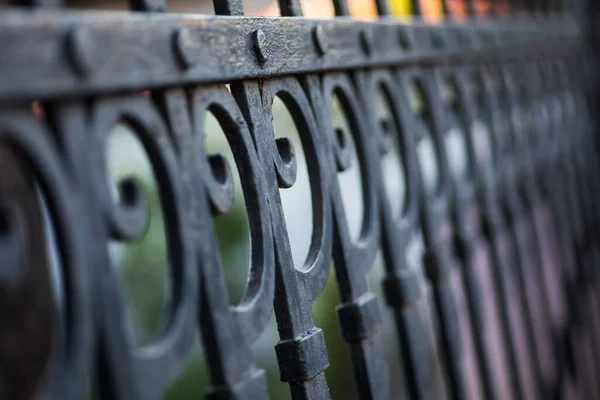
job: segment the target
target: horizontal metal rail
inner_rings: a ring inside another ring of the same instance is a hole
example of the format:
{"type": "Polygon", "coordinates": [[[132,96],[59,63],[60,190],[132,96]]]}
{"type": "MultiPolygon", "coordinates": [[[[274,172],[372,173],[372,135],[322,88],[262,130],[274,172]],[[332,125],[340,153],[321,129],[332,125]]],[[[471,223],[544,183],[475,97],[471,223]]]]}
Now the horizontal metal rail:
{"type": "Polygon", "coordinates": [[[0,75],[0,101],[65,96],[78,96],[118,90],[136,90],[287,75],[300,73],[421,64],[439,64],[476,58],[503,58],[510,54],[527,54],[529,48],[542,46],[553,52],[572,46],[580,37],[581,28],[574,19],[564,16],[549,18],[524,18],[519,21],[488,21],[484,23],[434,25],[425,23],[367,22],[348,20],[315,20],[300,18],[211,17],[186,15],[76,12],[39,12],[32,15],[26,12],[5,11],[0,17],[0,42],[3,48],[0,75]],[[261,55],[257,54],[257,32],[262,32],[260,38],[261,55]]]}

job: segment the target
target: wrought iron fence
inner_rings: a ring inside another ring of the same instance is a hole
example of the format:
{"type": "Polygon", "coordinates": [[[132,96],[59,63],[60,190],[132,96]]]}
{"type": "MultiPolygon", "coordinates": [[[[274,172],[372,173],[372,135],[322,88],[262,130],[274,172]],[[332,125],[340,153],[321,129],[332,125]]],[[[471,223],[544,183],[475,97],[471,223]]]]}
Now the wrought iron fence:
{"type": "Polygon", "coordinates": [[[312,309],[334,267],[341,302],[336,310],[343,337],[349,348],[360,399],[394,399],[385,353],[399,345],[408,398],[440,398],[433,382],[440,367],[430,352],[439,348],[445,397],[454,398],[600,398],[600,308],[596,266],[600,255],[596,234],[600,211],[596,201],[599,172],[596,151],[596,68],[582,3],[552,1],[465,3],[466,20],[453,19],[444,2],[444,19],[435,23],[391,19],[386,1],[375,1],[380,18],[370,21],[350,19],[347,1],[333,0],[336,18],[327,20],[301,18],[302,10],[299,0],[278,0],[282,18],[244,17],[242,0],[214,0],[215,17],[168,13],[162,0],[131,0],[131,12],[76,11],[50,0],[37,0],[29,8],[7,7],[0,16],[0,198],[0,397],[10,399],[30,398],[79,399],[92,395],[123,399],[158,399],[181,373],[200,331],[210,376],[209,399],[268,399],[266,373],[255,364],[252,347],[275,313],[280,341],[273,344],[282,381],[288,382],[293,400],[330,398],[324,373],[330,362],[322,330],[315,324],[312,309]],[[169,300],[160,336],[147,347],[135,347],[124,296],[108,243],[138,241],[148,228],[148,204],[142,184],[131,177],[120,180],[117,195],[111,187],[105,151],[112,127],[121,122],[134,131],[149,159],[158,187],[168,252],[169,300]],[[239,304],[231,304],[212,216],[229,212],[234,200],[234,170],[239,174],[250,231],[251,250],[248,281],[239,304]],[[304,263],[294,263],[280,191],[293,186],[298,174],[297,152],[306,157],[312,213],[310,247],[304,263]],[[349,232],[349,212],[337,175],[354,165],[360,169],[361,215],[358,235],[349,232]],[[235,168],[220,154],[207,154],[205,123],[208,112],[218,119],[235,159],[235,168]],[[391,151],[399,153],[402,184],[407,188],[403,200],[389,196],[380,160],[391,151]],[[300,135],[299,144],[274,133],[272,105],[276,97],[284,102],[300,135]],[[366,278],[380,249],[384,260],[383,299],[377,298],[366,278]],[[384,307],[395,319],[397,343],[381,345],[379,334],[384,307]],[[344,128],[331,119],[333,99],[338,99],[348,122],[344,128]],[[55,278],[51,274],[52,257],[59,268],[55,278]],[[381,99],[388,112],[377,109],[381,99]]]}

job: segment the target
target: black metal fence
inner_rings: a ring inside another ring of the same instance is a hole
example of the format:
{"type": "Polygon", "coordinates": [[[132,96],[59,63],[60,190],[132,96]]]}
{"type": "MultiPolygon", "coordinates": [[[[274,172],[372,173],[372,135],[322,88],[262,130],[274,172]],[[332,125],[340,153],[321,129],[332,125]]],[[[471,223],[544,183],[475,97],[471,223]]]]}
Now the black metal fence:
{"type": "Polygon", "coordinates": [[[439,23],[399,22],[388,16],[386,1],[376,1],[380,18],[374,21],[349,20],[346,1],[333,0],[336,18],[328,20],[302,18],[299,0],[278,0],[282,18],[245,18],[241,0],[214,0],[217,17],[163,13],[167,5],[161,0],[132,0],[132,12],[57,10],[59,1],[39,0],[30,8],[6,7],[0,18],[0,398],[81,399],[91,395],[123,399],[158,399],[179,375],[200,332],[210,375],[210,399],[268,399],[266,373],[255,365],[252,347],[275,312],[280,342],[273,343],[282,381],[288,382],[293,399],[327,399],[330,395],[324,372],[330,363],[323,333],[315,324],[312,309],[334,267],[341,303],[336,309],[342,335],[350,349],[360,399],[398,398],[390,392],[389,366],[379,336],[382,308],[393,310],[408,398],[440,398],[432,381],[439,367],[430,350],[439,347],[445,396],[455,399],[600,398],[600,308],[597,186],[600,174],[596,151],[596,71],[584,3],[550,1],[490,3],[488,17],[477,15],[476,4],[467,3],[468,19],[457,21],[449,17],[439,23]],[[157,180],[168,252],[169,301],[159,338],[147,347],[136,348],[128,321],[127,307],[108,244],[114,241],[134,242],[144,236],[148,223],[148,205],[141,184],[131,177],[120,180],[117,194],[112,192],[106,158],[109,131],[120,122],[130,127],[144,147],[157,180]],[[250,231],[251,250],[248,282],[239,305],[231,304],[212,216],[228,213],[234,199],[234,169],[240,177],[250,231]],[[304,264],[294,263],[279,190],[295,185],[299,144],[306,159],[312,212],[311,244],[304,264]],[[363,210],[358,237],[351,236],[343,192],[336,175],[358,164],[363,210]],[[401,206],[389,197],[380,159],[389,152],[399,152],[406,194],[401,206]],[[205,119],[210,111],[219,121],[235,159],[235,168],[220,154],[206,154],[205,119]],[[276,96],[285,104],[300,135],[301,144],[274,133],[272,105],[276,96]],[[372,293],[366,278],[380,249],[384,259],[383,300],[372,293]],[[334,98],[340,102],[349,126],[340,128],[330,115],[334,98]],[[388,106],[387,114],[376,110],[380,97],[388,106]],[[59,268],[54,279],[50,270],[52,256],[59,268]]]}

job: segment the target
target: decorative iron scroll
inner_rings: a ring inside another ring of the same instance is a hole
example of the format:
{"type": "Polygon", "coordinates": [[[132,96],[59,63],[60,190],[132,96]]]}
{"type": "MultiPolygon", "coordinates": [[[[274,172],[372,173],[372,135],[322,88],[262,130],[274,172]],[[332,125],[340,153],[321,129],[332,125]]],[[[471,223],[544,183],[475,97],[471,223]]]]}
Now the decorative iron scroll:
{"type": "Polygon", "coordinates": [[[404,378],[407,398],[497,399],[600,398],[600,291],[597,267],[600,262],[596,101],[596,63],[583,18],[584,3],[551,1],[464,2],[465,20],[452,15],[459,2],[442,2],[444,15],[438,23],[395,21],[385,0],[374,2],[380,17],[372,21],[350,19],[347,1],[333,0],[336,17],[326,20],[302,18],[299,0],[279,0],[280,18],[245,17],[242,0],[213,0],[216,17],[167,13],[167,2],[157,0],[131,1],[132,12],[76,11],[53,0],[40,0],[2,9],[0,23],[0,399],[160,398],[180,375],[195,345],[203,347],[210,377],[207,399],[268,399],[267,375],[256,363],[252,348],[275,314],[280,341],[272,343],[282,381],[289,383],[292,399],[330,399],[325,371],[330,363],[325,337],[313,314],[313,304],[322,294],[333,267],[341,301],[336,311],[343,338],[350,350],[359,399],[399,398],[389,389],[394,381],[404,378]],[[146,348],[135,345],[124,295],[109,244],[135,242],[147,233],[150,209],[143,184],[128,176],[111,188],[106,151],[110,131],[119,123],[129,126],[143,147],[156,180],[164,224],[170,297],[159,336],[146,348]],[[250,232],[249,276],[241,301],[232,305],[213,217],[229,213],[235,199],[234,171],[239,175],[250,232]],[[293,187],[299,174],[298,145],[306,158],[312,211],[310,247],[304,264],[295,263],[280,189],[293,187]],[[350,232],[350,213],[338,176],[353,166],[359,168],[362,211],[358,236],[350,232]],[[381,159],[391,152],[399,153],[406,194],[400,205],[388,195],[381,159]],[[386,318],[393,318],[404,376],[392,374],[379,333],[386,318]],[[236,165],[206,149],[206,115],[213,114],[223,130],[236,165]],[[284,102],[300,135],[300,142],[277,136],[272,124],[275,98],[284,102]],[[381,249],[385,269],[380,299],[366,279],[381,249]],[[348,122],[344,128],[332,120],[331,109],[339,101],[348,122]]]}

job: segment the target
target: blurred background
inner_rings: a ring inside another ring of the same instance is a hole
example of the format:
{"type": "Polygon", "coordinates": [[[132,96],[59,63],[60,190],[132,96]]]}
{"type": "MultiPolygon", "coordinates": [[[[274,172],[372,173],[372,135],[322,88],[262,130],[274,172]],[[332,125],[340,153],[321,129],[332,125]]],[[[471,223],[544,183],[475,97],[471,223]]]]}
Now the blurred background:
{"type": "MultiPolygon", "coordinates": [[[[396,17],[409,17],[413,15],[413,2],[416,1],[420,8],[423,19],[431,21],[439,21],[443,14],[442,0],[388,0],[391,14],[396,17]]],[[[205,14],[214,14],[212,0],[168,0],[168,11],[205,14]]],[[[246,16],[279,16],[279,9],[275,0],[243,0],[246,16]]],[[[304,16],[311,18],[330,18],[334,16],[333,2],[320,0],[301,0],[304,16]]],[[[123,0],[63,0],[68,7],[75,7],[105,9],[126,9],[128,2],[123,0]]],[[[352,17],[364,19],[373,18],[377,15],[375,0],[347,0],[352,17]]],[[[466,11],[465,0],[446,0],[449,12],[454,18],[466,18],[466,11]]],[[[491,0],[470,0],[474,10],[479,15],[485,15],[489,13],[491,0]]],[[[507,9],[510,0],[494,0],[494,8],[501,13],[507,9]]]]}

